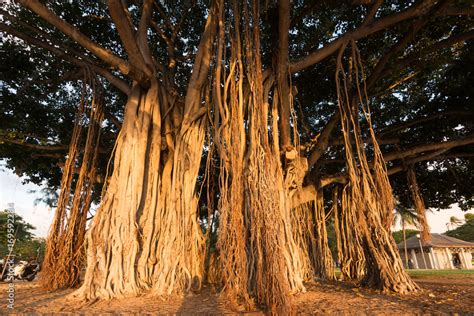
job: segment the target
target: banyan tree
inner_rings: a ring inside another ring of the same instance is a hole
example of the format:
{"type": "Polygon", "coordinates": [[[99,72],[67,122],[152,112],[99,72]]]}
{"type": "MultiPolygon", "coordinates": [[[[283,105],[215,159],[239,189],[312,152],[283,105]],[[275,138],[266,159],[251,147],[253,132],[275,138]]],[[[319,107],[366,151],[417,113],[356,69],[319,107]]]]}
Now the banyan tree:
{"type": "MultiPolygon", "coordinates": [[[[419,77],[447,72],[456,59],[472,49],[473,32],[468,23],[473,10],[461,1],[343,1],[339,6],[330,1],[251,0],[167,1],[46,1],[20,0],[9,3],[0,11],[4,43],[36,51],[62,66],[60,82],[71,81],[68,92],[81,94],[77,104],[71,106],[70,132],[64,142],[62,176],[54,223],[50,230],[42,281],[47,288],[79,287],[73,297],[89,301],[144,294],[166,296],[199,290],[203,282],[212,282],[237,310],[263,306],[273,311],[291,311],[293,294],[305,291],[305,281],[316,279],[335,280],[334,263],[340,262],[341,278],[386,291],[406,294],[420,289],[405,272],[390,231],[394,206],[404,199],[393,194],[393,175],[406,172],[411,194],[407,195],[424,219],[423,182],[417,183],[416,167],[427,161],[464,157],[455,149],[474,143],[468,122],[460,136],[408,146],[396,137],[420,124],[467,113],[459,109],[430,108],[431,97],[418,109],[404,109],[402,92],[431,83],[419,77]],[[337,250],[333,257],[328,241],[329,224],[335,231],[337,250]],[[81,267],[86,267],[85,276],[80,280],[81,267]]],[[[44,154],[50,145],[16,141],[44,154]]],[[[31,80],[29,86],[48,85],[47,80],[31,80]]],[[[15,139],[5,139],[6,144],[15,145],[15,139]]]]}

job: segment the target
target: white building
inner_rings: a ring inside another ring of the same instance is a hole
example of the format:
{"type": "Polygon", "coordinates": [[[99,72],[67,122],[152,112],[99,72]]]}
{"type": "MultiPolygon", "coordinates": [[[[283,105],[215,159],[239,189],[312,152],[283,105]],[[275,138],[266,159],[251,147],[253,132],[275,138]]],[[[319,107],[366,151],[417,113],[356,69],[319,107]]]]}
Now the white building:
{"type": "MultiPolygon", "coordinates": [[[[409,268],[416,269],[473,269],[472,260],[472,254],[474,251],[474,243],[468,242],[444,235],[432,233],[431,239],[425,242],[421,242],[417,236],[413,236],[406,240],[406,245],[408,257],[408,262],[409,268]]],[[[403,263],[406,263],[405,254],[405,246],[403,240],[398,246],[403,263]]]]}

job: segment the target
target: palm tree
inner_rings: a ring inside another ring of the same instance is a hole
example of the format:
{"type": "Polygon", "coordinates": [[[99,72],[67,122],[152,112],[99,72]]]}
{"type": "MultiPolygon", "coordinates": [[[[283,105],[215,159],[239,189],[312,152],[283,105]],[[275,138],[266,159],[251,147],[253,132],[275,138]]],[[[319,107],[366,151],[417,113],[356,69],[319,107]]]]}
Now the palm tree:
{"type": "Polygon", "coordinates": [[[452,228],[456,226],[458,226],[462,224],[463,222],[464,221],[454,216],[451,216],[449,220],[449,223],[451,227],[452,228]]]}
{"type": "Polygon", "coordinates": [[[406,268],[409,269],[408,260],[408,256],[406,240],[406,225],[411,225],[416,226],[418,222],[418,218],[416,213],[413,209],[409,209],[400,205],[398,205],[395,209],[393,216],[393,221],[392,225],[395,226],[399,222],[402,227],[404,247],[405,259],[406,268]]]}

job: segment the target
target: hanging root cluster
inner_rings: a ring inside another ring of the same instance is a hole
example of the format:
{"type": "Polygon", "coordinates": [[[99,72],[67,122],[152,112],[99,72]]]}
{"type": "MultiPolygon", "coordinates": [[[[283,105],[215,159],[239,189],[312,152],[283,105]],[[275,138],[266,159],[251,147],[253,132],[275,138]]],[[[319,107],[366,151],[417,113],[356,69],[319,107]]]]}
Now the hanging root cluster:
{"type": "Polygon", "coordinates": [[[417,220],[420,228],[421,236],[421,241],[426,241],[430,239],[430,233],[429,228],[426,217],[426,210],[422,195],[421,195],[419,187],[417,182],[414,165],[411,165],[407,171],[407,180],[415,209],[417,213],[417,220]]]}
{"type": "Polygon", "coordinates": [[[325,211],[322,191],[317,192],[316,200],[314,206],[314,221],[316,224],[315,237],[317,244],[313,257],[315,276],[318,278],[326,280],[331,280],[335,279],[334,263],[331,251],[328,244],[328,239],[326,225],[326,216],[325,211]]]}
{"type": "Polygon", "coordinates": [[[269,123],[269,105],[267,97],[273,82],[271,77],[263,78],[261,73],[260,48],[258,24],[259,14],[258,1],[253,1],[250,5],[233,1],[232,13],[234,18],[233,25],[219,24],[218,59],[222,58],[223,50],[225,46],[225,27],[232,30],[230,39],[231,57],[228,74],[220,64],[216,65],[214,75],[214,125],[216,146],[220,157],[220,173],[219,188],[220,194],[219,211],[220,217],[218,243],[219,253],[219,268],[224,294],[238,307],[250,307],[255,304],[264,305],[272,311],[288,312],[292,309],[291,294],[304,290],[303,283],[304,274],[308,274],[308,262],[305,269],[299,255],[300,250],[294,239],[291,225],[290,206],[287,194],[278,144],[278,129],[273,130],[273,139],[269,134],[269,125],[275,125],[278,115],[277,106],[273,106],[272,113],[273,121],[269,123]],[[241,33],[241,19],[244,26],[241,33]],[[243,11],[243,19],[238,13],[243,11]]]}
{"type": "Polygon", "coordinates": [[[84,264],[84,250],[83,246],[87,216],[91,205],[93,189],[96,178],[96,166],[100,141],[100,130],[103,117],[103,101],[100,83],[92,73],[85,69],[83,83],[83,89],[79,105],[75,115],[74,127],[67,157],[64,167],[59,198],[53,223],[47,239],[47,243],[40,281],[43,287],[50,290],[67,287],[74,287],[79,285],[79,276],[84,264]],[[82,142],[85,129],[86,131],[85,142],[82,142]]]}
{"type": "Polygon", "coordinates": [[[316,257],[317,247],[317,241],[315,235],[315,231],[313,213],[313,203],[304,203],[292,209],[290,215],[292,232],[297,251],[294,255],[299,256],[299,260],[301,267],[301,275],[305,281],[312,281],[315,275],[315,262],[318,258],[316,257]]]}
{"type": "MultiPolygon", "coordinates": [[[[389,229],[390,217],[393,210],[393,199],[385,165],[372,128],[367,96],[362,82],[364,75],[360,55],[354,41],[352,40],[347,72],[342,65],[343,56],[346,46],[342,47],[338,56],[336,76],[336,82],[343,135],[344,139],[347,170],[349,177],[349,184],[345,189],[343,207],[341,219],[347,220],[347,215],[343,212],[351,212],[355,219],[355,225],[348,226],[346,221],[340,220],[338,227],[343,234],[342,238],[346,240],[355,235],[360,235],[360,246],[358,239],[353,250],[360,253],[361,247],[364,253],[365,269],[362,284],[388,291],[394,291],[400,293],[406,293],[415,291],[419,288],[410,278],[403,268],[399,254],[389,229]],[[358,118],[360,109],[364,116],[372,143],[373,165],[369,165],[367,155],[367,148],[362,139],[361,125],[358,118]]],[[[341,247],[342,262],[346,264],[360,264],[360,260],[351,256],[351,251],[341,247]]],[[[353,268],[356,273],[350,272],[351,268],[344,267],[346,277],[360,277],[360,266],[353,268]]]]}
{"type": "Polygon", "coordinates": [[[341,280],[360,280],[363,278],[365,270],[365,262],[364,251],[362,245],[362,234],[359,226],[357,222],[356,209],[354,205],[351,202],[349,186],[345,186],[341,195],[341,207],[338,206],[338,200],[339,188],[336,187],[333,191],[333,201],[334,223],[336,237],[338,256],[341,272],[341,280]]]}

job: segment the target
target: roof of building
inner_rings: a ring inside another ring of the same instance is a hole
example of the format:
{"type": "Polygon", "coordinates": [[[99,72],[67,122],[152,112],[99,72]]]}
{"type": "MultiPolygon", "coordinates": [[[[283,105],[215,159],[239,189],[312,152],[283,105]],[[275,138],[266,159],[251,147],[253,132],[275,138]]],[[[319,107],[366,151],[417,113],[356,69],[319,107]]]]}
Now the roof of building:
{"type": "MultiPolygon", "coordinates": [[[[465,241],[455,238],[444,235],[443,234],[431,233],[431,237],[429,241],[422,242],[422,247],[446,248],[452,247],[469,248],[474,248],[474,243],[465,241]]],[[[406,240],[407,245],[407,249],[419,248],[420,247],[418,239],[416,235],[411,237],[406,240]]],[[[397,245],[399,249],[404,249],[404,242],[402,241],[397,245]]]]}

